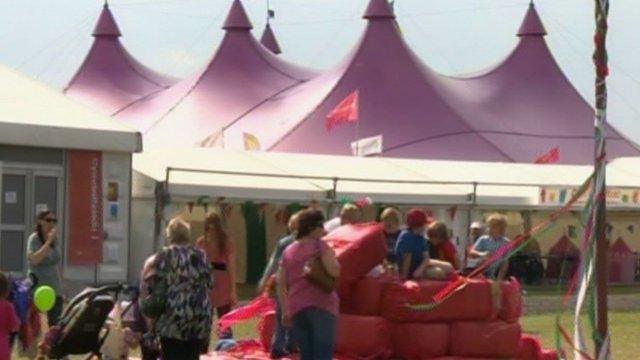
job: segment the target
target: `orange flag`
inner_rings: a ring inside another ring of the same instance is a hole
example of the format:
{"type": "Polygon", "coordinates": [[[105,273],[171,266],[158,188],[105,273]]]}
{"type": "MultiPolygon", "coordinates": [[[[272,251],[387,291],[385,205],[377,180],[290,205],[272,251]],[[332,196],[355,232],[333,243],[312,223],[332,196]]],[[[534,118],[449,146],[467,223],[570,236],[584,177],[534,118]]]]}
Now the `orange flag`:
{"type": "Polygon", "coordinates": [[[544,154],[537,157],[534,163],[537,164],[548,164],[557,163],[560,159],[560,152],[559,147],[555,147],[548,152],[544,154]]]}
{"type": "Polygon", "coordinates": [[[359,117],[359,96],[357,90],[350,94],[341,102],[327,115],[325,124],[327,131],[331,131],[336,126],[345,123],[357,122],[359,117]]]}

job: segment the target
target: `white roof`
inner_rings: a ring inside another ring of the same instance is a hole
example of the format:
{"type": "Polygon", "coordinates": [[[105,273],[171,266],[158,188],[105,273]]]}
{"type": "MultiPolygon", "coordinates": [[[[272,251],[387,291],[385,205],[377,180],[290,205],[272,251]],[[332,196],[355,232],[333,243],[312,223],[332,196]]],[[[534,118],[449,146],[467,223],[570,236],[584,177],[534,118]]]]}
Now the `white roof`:
{"type": "Polygon", "coordinates": [[[0,66],[0,144],[57,148],[128,152],[137,152],[142,150],[141,137],[139,133],[105,116],[99,115],[50,88],[33,80],[20,75],[5,67],[0,66]]]}
{"type": "MultiPolygon", "coordinates": [[[[380,203],[409,204],[467,204],[471,202],[469,195],[473,193],[473,182],[477,183],[477,205],[526,206],[537,206],[540,186],[575,187],[581,185],[591,173],[592,169],[588,166],[545,165],[396,159],[384,158],[364,158],[341,156],[277,153],[249,152],[225,149],[201,148],[177,150],[157,150],[134,155],[133,167],[135,172],[159,182],[165,181],[168,167],[172,169],[169,176],[169,191],[172,197],[190,199],[202,196],[223,196],[229,198],[263,200],[327,200],[327,194],[333,187],[333,178],[337,178],[337,198],[344,196],[354,199],[367,196],[380,203]]],[[[628,174],[619,169],[627,166],[619,166],[610,168],[608,184],[614,187],[640,188],[640,170],[635,174],[628,174]]]]}

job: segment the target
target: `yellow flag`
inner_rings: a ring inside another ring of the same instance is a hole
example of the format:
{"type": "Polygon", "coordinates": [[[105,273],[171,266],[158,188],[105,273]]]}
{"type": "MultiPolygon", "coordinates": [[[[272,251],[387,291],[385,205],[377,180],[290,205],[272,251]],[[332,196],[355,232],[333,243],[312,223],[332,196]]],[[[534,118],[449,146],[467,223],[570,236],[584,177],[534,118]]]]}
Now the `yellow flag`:
{"type": "Polygon", "coordinates": [[[245,150],[250,151],[260,151],[261,149],[260,143],[257,137],[249,133],[244,132],[246,133],[243,133],[244,145],[245,150]]]}

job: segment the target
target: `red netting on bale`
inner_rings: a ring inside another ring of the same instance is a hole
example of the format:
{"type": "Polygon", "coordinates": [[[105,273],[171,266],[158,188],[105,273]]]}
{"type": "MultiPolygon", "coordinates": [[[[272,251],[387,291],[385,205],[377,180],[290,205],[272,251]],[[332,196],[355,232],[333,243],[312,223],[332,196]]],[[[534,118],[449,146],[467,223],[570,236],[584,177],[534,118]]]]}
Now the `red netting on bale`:
{"type": "Polygon", "coordinates": [[[337,353],[343,354],[356,357],[360,359],[387,359],[392,355],[391,326],[387,320],[381,317],[349,315],[341,314],[338,320],[337,336],[335,348],[337,353]]]}
{"type": "Polygon", "coordinates": [[[394,357],[406,360],[418,360],[447,355],[450,343],[450,326],[447,324],[424,324],[413,323],[409,324],[395,324],[393,332],[393,341],[394,357]]]}
{"type": "Polygon", "coordinates": [[[501,358],[517,358],[520,354],[521,327],[518,323],[512,324],[500,321],[494,321],[492,322],[459,322],[451,325],[451,341],[450,354],[457,356],[501,358]]]}
{"type": "Polygon", "coordinates": [[[368,224],[347,225],[339,228],[327,235],[324,239],[335,251],[341,266],[340,281],[354,282],[369,273],[373,268],[382,263],[386,255],[386,248],[384,231],[381,225],[377,223],[370,223],[368,224]]]}
{"type": "Polygon", "coordinates": [[[470,280],[468,285],[431,310],[421,311],[412,310],[406,305],[411,304],[428,304],[433,302],[433,296],[447,286],[447,282],[429,281],[420,283],[412,282],[390,284],[385,291],[382,304],[382,315],[391,321],[413,323],[438,322],[447,322],[473,320],[488,320],[495,316],[491,285],[487,280],[470,280]]]}
{"type": "Polygon", "coordinates": [[[520,283],[514,278],[512,278],[508,281],[500,283],[501,299],[498,311],[498,318],[506,322],[513,323],[518,322],[523,313],[523,303],[520,283]]]}
{"type": "Polygon", "coordinates": [[[393,277],[384,275],[377,277],[365,277],[356,282],[351,291],[351,296],[348,300],[350,313],[358,315],[377,316],[381,316],[382,301],[386,288],[397,279],[393,277]]]}

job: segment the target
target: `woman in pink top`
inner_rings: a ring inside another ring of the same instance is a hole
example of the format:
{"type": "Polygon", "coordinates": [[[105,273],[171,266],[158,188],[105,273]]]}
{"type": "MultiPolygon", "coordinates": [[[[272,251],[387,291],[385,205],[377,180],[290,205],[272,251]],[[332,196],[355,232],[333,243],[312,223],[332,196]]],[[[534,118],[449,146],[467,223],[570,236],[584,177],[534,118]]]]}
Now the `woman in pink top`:
{"type": "MultiPolygon", "coordinates": [[[[196,246],[204,251],[212,267],[213,287],[211,291],[210,300],[217,313],[217,317],[220,318],[226,314],[236,305],[238,300],[235,276],[235,248],[227,233],[223,229],[220,215],[214,212],[207,214],[204,224],[204,235],[197,239],[196,246]]],[[[231,333],[225,333],[223,337],[227,338],[231,337],[231,333]]]]}
{"type": "Polygon", "coordinates": [[[0,360],[11,360],[10,334],[18,331],[19,329],[20,323],[12,303],[7,300],[8,299],[10,287],[8,279],[4,273],[0,272],[0,360]]]}
{"type": "Polygon", "coordinates": [[[298,219],[298,230],[296,242],[287,247],[283,254],[278,275],[278,288],[283,314],[283,325],[292,327],[293,336],[300,350],[301,360],[332,360],[333,353],[336,321],[339,311],[339,304],[336,292],[328,293],[309,282],[305,276],[305,265],[312,258],[320,256],[325,268],[330,275],[337,278],[340,272],[340,267],[334,252],[321,238],[325,235],[323,214],[317,210],[308,209],[301,212],[298,219]]]}

